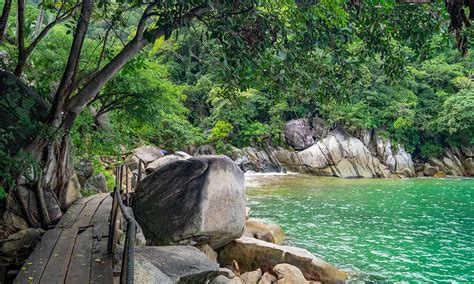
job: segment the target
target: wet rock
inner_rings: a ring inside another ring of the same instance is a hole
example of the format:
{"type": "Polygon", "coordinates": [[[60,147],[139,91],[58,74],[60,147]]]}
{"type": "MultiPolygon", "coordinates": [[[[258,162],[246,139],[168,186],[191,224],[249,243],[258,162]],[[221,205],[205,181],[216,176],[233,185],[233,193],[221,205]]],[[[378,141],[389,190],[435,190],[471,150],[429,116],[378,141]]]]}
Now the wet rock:
{"type": "Polygon", "coordinates": [[[147,278],[151,278],[152,282],[141,282],[136,278],[136,283],[205,283],[216,276],[220,266],[215,262],[211,261],[207,256],[194,247],[190,246],[162,246],[158,247],[148,246],[135,249],[135,268],[140,267],[144,270],[149,269],[159,280],[149,277],[140,273],[138,277],[147,278]]]}
{"type": "Polygon", "coordinates": [[[188,244],[193,245],[208,244],[214,249],[221,247],[232,240],[241,236],[245,221],[245,210],[246,206],[244,186],[244,177],[241,171],[229,158],[221,156],[201,156],[170,163],[149,175],[139,183],[134,195],[133,208],[137,221],[141,224],[148,242],[153,245],[170,244],[188,244]]]}
{"type": "Polygon", "coordinates": [[[219,263],[224,266],[231,266],[234,260],[238,262],[241,270],[246,271],[252,271],[261,267],[273,267],[281,263],[287,263],[295,266],[299,268],[307,280],[316,280],[324,282],[346,281],[348,275],[333,266],[317,258],[306,250],[298,248],[286,246],[282,246],[247,237],[242,237],[231,242],[219,251],[219,263]]]}

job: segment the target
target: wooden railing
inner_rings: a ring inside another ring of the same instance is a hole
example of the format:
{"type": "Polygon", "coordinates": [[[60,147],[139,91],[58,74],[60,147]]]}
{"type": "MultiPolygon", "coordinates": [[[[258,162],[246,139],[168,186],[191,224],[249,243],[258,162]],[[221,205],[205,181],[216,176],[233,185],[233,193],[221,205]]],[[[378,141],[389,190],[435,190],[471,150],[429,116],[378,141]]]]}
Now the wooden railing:
{"type": "MultiPolygon", "coordinates": [[[[115,264],[115,254],[119,236],[120,216],[122,215],[126,222],[126,235],[122,259],[122,264],[120,274],[120,283],[125,283],[129,284],[133,283],[134,275],[134,245],[136,237],[136,232],[138,224],[130,213],[131,211],[131,193],[132,185],[128,178],[130,170],[126,163],[116,167],[116,184],[112,193],[113,199],[109,229],[108,248],[108,253],[112,255],[115,264]],[[124,173],[125,175],[125,189],[123,188],[124,182],[124,173]]],[[[134,188],[139,183],[142,177],[142,166],[145,163],[138,157],[138,172],[134,188]]]]}

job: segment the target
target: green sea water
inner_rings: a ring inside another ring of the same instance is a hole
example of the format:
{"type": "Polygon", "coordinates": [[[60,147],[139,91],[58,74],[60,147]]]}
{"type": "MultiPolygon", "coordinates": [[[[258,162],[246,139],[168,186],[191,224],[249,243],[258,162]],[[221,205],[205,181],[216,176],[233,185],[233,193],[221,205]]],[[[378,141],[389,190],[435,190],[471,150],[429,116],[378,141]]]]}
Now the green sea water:
{"type": "Polygon", "coordinates": [[[453,282],[474,283],[474,179],[345,179],[317,177],[302,175],[282,175],[278,176],[256,175],[246,177],[247,195],[252,217],[279,224],[287,234],[286,244],[305,248],[330,263],[349,273],[351,280],[390,282],[406,281],[427,282],[453,282]]]}

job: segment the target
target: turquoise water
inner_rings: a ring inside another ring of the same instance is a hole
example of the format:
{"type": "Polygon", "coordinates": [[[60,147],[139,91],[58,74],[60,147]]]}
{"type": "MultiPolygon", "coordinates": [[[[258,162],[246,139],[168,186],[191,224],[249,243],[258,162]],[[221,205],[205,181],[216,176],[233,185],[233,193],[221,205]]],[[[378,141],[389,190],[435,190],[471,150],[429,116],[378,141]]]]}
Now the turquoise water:
{"type": "Polygon", "coordinates": [[[399,281],[474,282],[474,179],[406,179],[402,180],[388,179],[344,179],[316,177],[301,175],[290,175],[286,176],[247,176],[247,193],[251,216],[279,224],[287,234],[286,244],[302,247],[350,274],[351,280],[375,281],[399,281]]]}

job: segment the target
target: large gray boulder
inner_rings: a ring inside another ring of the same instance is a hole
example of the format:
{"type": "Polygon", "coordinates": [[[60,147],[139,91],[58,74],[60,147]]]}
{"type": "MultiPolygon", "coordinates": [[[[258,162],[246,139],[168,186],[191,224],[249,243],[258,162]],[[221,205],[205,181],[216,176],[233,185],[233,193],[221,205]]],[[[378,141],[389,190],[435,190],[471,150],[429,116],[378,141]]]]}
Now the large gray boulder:
{"type": "Polygon", "coordinates": [[[252,271],[261,267],[274,267],[281,263],[287,263],[299,268],[307,280],[314,280],[323,282],[342,282],[347,280],[347,274],[339,270],[330,264],[322,260],[317,258],[308,251],[304,249],[293,247],[279,245],[247,237],[242,237],[233,241],[220,250],[218,259],[221,266],[229,266],[233,265],[234,260],[237,261],[241,271],[252,271]]]}
{"type": "Polygon", "coordinates": [[[208,244],[214,249],[221,247],[232,240],[241,236],[244,227],[246,206],[243,173],[229,158],[221,156],[201,156],[177,161],[168,164],[149,175],[138,184],[134,197],[133,208],[137,220],[142,227],[148,242],[153,245],[174,244],[208,244]]]}
{"type": "Polygon", "coordinates": [[[176,155],[167,155],[156,160],[147,165],[146,170],[145,170],[147,174],[151,173],[155,171],[169,163],[179,160],[184,160],[184,158],[182,158],[176,155]]]}
{"type": "Polygon", "coordinates": [[[153,146],[141,146],[131,151],[137,157],[143,160],[144,163],[147,164],[152,162],[164,156],[160,148],[153,146]]]}
{"type": "Polygon", "coordinates": [[[289,121],[285,126],[285,139],[287,144],[297,150],[302,150],[307,148],[314,144],[314,141],[312,133],[311,125],[309,120],[305,118],[301,119],[297,119],[289,121]]]}
{"type": "Polygon", "coordinates": [[[135,272],[134,277],[135,283],[155,283],[159,284],[180,283],[204,283],[216,276],[219,270],[219,264],[212,261],[205,255],[197,249],[191,246],[168,246],[152,247],[148,246],[135,249],[135,272]]]}

